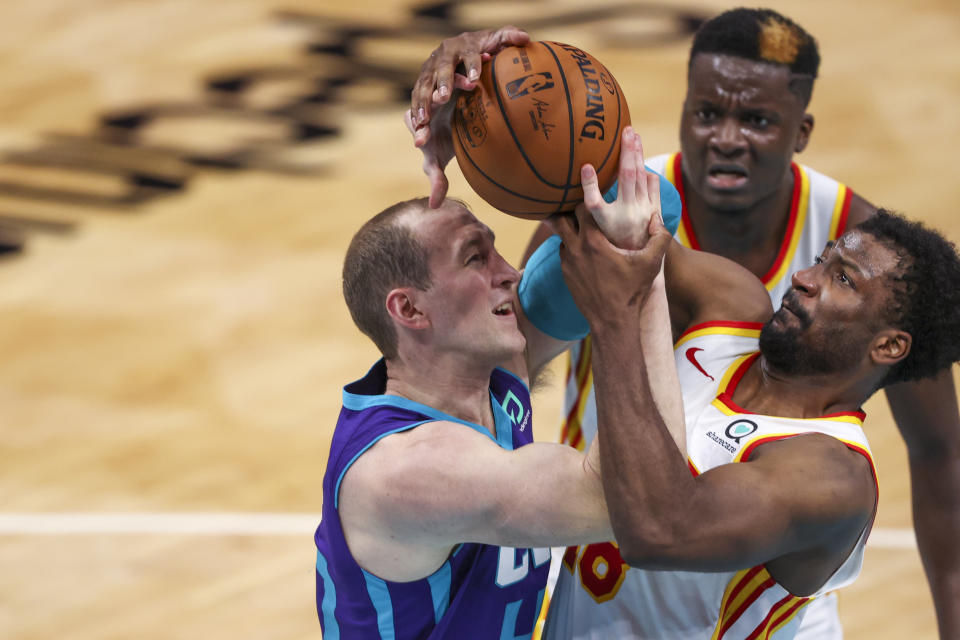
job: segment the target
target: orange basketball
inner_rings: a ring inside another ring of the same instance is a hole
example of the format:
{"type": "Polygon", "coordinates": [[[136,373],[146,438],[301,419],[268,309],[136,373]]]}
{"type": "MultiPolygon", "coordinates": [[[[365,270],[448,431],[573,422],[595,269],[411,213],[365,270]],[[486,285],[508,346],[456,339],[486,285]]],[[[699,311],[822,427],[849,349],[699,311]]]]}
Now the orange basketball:
{"type": "Polygon", "coordinates": [[[582,198],[580,167],[589,162],[597,170],[601,191],[606,192],[617,179],[621,130],[630,123],[628,108],[621,89],[611,73],[591,55],[574,46],[552,42],[533,42],[524,47],[508,47],[483,64],[480,84],[474,91],[462,94],[457,98],[453,126],[454,149],[461,170],[471,187],[492,206],[508,214],[524,218],[541,219],[554,213],[572,210],[582,198]]]}

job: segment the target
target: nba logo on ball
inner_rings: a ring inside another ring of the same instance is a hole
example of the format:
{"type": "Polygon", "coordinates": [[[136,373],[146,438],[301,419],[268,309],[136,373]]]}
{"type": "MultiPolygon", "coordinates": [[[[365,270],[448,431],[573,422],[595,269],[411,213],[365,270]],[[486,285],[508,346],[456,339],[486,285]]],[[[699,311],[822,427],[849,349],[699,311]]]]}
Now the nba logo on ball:
{"type": "Polygon", "coordinates": [[[525,96],[532,92],[543,91],[554,87],[552,80],[552,75],[549,71],[536,74],[528,75],[512,81],[506,85],[507,94],[510,99],[514,99],[521,96],[525,96]]]}
{"type": "Polygon", "coordinates": [[[551,42],[535,42],[523,47],[508,47],[484,62],[479,85],[473,92],[459,94],[454,114],[453,143],[459,166],[468,183],[489,204],[503,212],[523,218],[542,219],[552,214],[573,210],[583,197],[579,169],[588,162],[596,169],[601,192],[606,192],[615,181],[618,168],[620,131],[631,122],[623,93],[612,74],[591,55],[574,46],[551,42]]]}

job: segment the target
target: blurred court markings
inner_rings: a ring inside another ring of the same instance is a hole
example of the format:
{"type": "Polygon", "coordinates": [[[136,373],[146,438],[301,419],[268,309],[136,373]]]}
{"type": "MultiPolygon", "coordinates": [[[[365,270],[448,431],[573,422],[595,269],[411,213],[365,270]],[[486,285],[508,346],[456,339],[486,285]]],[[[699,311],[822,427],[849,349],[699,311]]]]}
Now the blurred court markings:
{"type": "MultiPolygon", "coordinates": [[[[284,513],[181,513],[167,512],[115,513],[59,512],[55,513],[0,513],[0,535],[84,535],[88,534],[181,535],[279,535],[306,536],[312,534],[320,520],[319,514],[284,513]]],[[[879,528],[872,531],[868,543],[870,548],[893,549],[916,549],[916,543],[913,530],[904,528],[879,528]]]]}

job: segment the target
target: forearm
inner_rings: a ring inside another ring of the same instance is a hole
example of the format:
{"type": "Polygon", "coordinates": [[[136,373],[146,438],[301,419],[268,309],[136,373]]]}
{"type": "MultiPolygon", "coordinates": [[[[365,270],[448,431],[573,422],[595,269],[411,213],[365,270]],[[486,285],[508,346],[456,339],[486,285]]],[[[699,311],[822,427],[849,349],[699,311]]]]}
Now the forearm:
{"type": "Polygon", "coordinates": [[[637,562],[656,554],[658,548],[675,539],[674,525],[681,520],[676,515],[684,494],[690,490],[691,477],[658,409],[650,387],[640,326],[611,330],[594,326],[594,381],[597,406],[603,486],[613,530],[624,557],[637,562]]]}
{"type": "Polygon", "coordinates": [[[932,593],[937,616],[940,639],[960,639],[960,456],[955,452],[944,456],[940,461],[910,457],[914,526],[921,558],[932,593]]]}
{"type": "Polygon", "coordinates": [[[504,507],[488,524],[487,542],[516,547],[564,546],[611,540],[613,534],[598,470],[587,462],[587,457],[569,446],[551,443],[540,443],[520,448],[515,454],[525,458],[517,465],[530,471],[523,477],[510,483],[523,488],[522,493],[504,507]]]}
{"type": "Polygon", "coordinates": [[[910,463],[914,524],[921,557],[934,600],[941,638],[960,638],[960,417],[957,406],[957,398],[951,371],[946,370],[933,379],[895,385],[887,389],[887,397],[898,427],[907,445],[910,463]]]}
{"type": "Polygon", "coordinates": [[[681,391],[675,363],[669,309],[665,291],[664,274],[662,268],[641,311],[641,340],[644,358],[649,373],[648,377],[654,402],[666,426],[679,450],[685,454],[685,424],[681,391]]]}

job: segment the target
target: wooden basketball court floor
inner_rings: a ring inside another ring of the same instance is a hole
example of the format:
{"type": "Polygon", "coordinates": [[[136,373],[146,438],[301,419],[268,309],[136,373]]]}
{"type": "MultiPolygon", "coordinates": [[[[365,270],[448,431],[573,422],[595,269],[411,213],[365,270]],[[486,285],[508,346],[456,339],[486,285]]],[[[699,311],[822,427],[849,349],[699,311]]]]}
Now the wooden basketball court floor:
{"type": "MultiPolygon", "coordinates": [[[[23,249],[0,262],[0,638],[317,638],[320,633],[314,609],[312,532],[321,509],[321,481],[342,385],[362,374],[377,354],[351,324],[339,290],[340,263],[352,231],[379,209],[427,190],[395,97],[444,29],[515,22],[542,38],[572,42],[596,54],[619,78],[649,153],[675,150],[689,39],[677,30],[677,14],[709,15],[730,5],[712,0],[646,10],[644,3],[473,3],[414,19],[410,0],[240,0],[202,3],[185,0],[7,0],[0,5],[0,240],[23,249]]],[[[960,6],[950,0],[868,3],[851,0],[770,1],[818,36],[824,60],[811,108],[818,122],[802,161],[844,181],[874,202],[928,221],[960,241],[955,209],[960,193],[953,166],[960,141],[960,6]]],[[[907,458],[881,396],[867,404],[867,427],[881,473],[881,507],[861,578],[839,596],[842,619],[850,639],[934,638],[934,614],[912,537],[907,458]]],[[[519,259],[533,224],[496,214],[470,193],[454,167],[451,192],[464,197],[495,231],[504,256],[519,259]]],[[[552,384],[536,396],[538,439],[557,437],[562,363],[556,363],[552,384]]]]}

